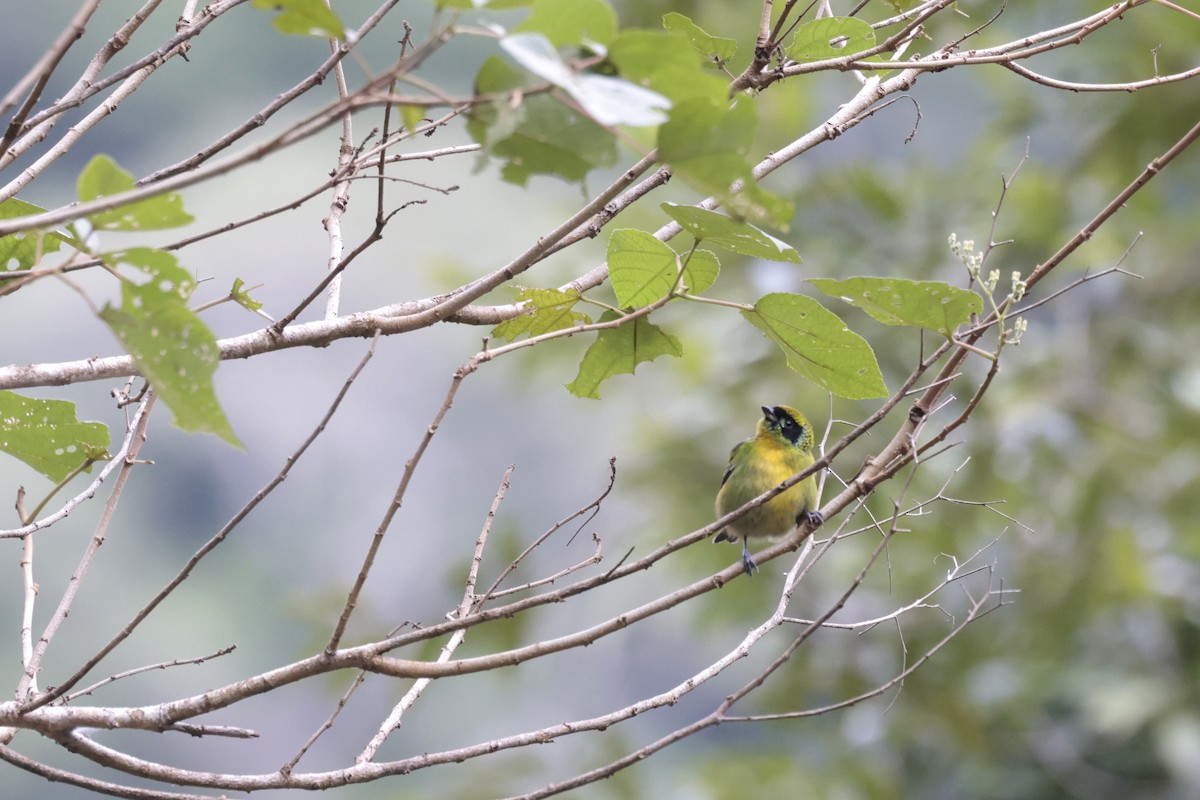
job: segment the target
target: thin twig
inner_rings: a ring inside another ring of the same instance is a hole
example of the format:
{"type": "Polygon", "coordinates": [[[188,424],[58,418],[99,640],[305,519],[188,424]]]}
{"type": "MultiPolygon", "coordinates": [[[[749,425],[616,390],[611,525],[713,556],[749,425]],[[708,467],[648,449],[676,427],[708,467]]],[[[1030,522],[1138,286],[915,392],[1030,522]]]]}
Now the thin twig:
{"type": "MultiPolygon", "coordinates": [[[[482,600],[474,593],[486,545],[496,514],[510,484],[515,465],[510,465],[505,472],[476,543],[467,576],[462,600],[451,617],[464,618],[477,610],[482,600]]],[[[391,732],[401,726],[403,713],[412,707],[433,680],[429,678],[421,678],[416,681],[395,706],[366,746],[355,759],[356,763],[367,763],[373,760],[391,732]]],[[[440,650],[437,661],[441,663],[447,662],[465,639],[465,629],[454,632],[440,650]]]]}
{"type": "Polygon", "coordinates": [[[105,504],[95,528],[76,568],[71,575],[58,604],[37,642],[17,688],[16,697],[23,700],[32,696],[36,705],[47,703],[67,690],[59,688],[35,695],[32,688],[50,644],[68,615],[77,595],[80,584],[86,575],[97,552],[104,542],[114,514],[135,465],[139,463],[137,457],[145,440],[151,411],[155,403],[155,394],[149,391],[135,414],[130,426],[131,434],[127,455],[122,459],[109,498],[105,504]]]}
{"type": "Polygon", "coordinates": [[[122,679],[157,670],[162,670],[176,666],[201,664],[228,654],[236,650],[236,645],[230,645],[209,654],[197,657],[184,659],[174,659],[128,670],[115,674],[96,682],[89,686],[65,696],[65,702],[71,702],[83,696],[89,695],[104,686],[122,679]]]}
{"type": "Polygon", "coordinates": [[[350,387],[374,354],[377,337],[371,343],[366,353],[349,376],[322,419],[301,445],[285,462],[284,467],[212,537],[193,555],[179,572],[155,597],[136,613],[129,623],[71,676],[52,690],[39,695],[35,701],[24,706],[27,711],[40,707],[62,696],[81,680],[106,656],[132,634],[135,629],[188,577],[201,560],[225,540],[234,529],[269,495],[285,480],[291,469],[325,428],[348,392],[350,387]]]}

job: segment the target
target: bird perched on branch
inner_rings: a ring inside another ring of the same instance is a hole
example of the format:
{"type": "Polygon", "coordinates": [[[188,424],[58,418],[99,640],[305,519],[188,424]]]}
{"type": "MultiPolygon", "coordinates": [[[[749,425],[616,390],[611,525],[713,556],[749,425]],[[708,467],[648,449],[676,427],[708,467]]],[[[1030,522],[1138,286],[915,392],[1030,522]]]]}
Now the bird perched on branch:
{"type": "MultiPolygon", "coordinates": [[[[814,437],[810,423],[798,410],[785,406],[762,407],[763,418],[758,421],[755,436],[734,446],[716,500],[716,515],[721,518],[812,465],[814,437]]],[[[806,520],[815,526],[825,522],[817,507],[817,485],[815,473],[732,521],[715,537],[714,542],[742,540],[742,562],[745,573],[750,576],[758,568],[750,554],[746,542],[748,537],[771,537],[785,534],[806,520]]]]}

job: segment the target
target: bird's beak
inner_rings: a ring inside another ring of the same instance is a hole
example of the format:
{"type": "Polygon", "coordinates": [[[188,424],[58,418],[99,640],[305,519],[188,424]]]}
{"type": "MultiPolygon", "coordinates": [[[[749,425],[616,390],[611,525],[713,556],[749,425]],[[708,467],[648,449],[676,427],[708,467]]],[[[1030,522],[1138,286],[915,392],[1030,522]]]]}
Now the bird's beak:
{"type": "Polygon", "coordinates": [[[777,421],[776,415],[773,409],[765,406],[760,408],[765,418],[768,422],[773,423],[777,421]]]}

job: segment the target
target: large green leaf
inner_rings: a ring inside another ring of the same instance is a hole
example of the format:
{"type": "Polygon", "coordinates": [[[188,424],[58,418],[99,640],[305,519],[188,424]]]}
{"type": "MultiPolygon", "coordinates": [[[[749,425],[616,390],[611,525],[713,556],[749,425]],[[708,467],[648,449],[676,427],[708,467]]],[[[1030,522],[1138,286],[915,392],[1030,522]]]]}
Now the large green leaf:
{"type": "MultiPolygon", "coordinates": [[[[113,209],[92,214],[87,218],[94,227],[101,230],[131,231],[170,228],[189,224],[194,218],[184,210],[181,196],[175,193],[165,193],[147,199],[123,205],[113,209]]],[[[77,193],[80,200],[85,201],[121,194],[135,188],[132,174],[122,169],[108,156],[101,154],[92,158],[78,178],[77,193]]]]}
{"type": "Polygon", "coordinates": [[[757,117],[752,103],[738,103],[730,107],[728,101],[699,97],[677,104],[670,113],[670,120],[659,129],[658,143],[660,158],[677,169],[684,169],[720,190],[725,191],[733,181],[744,177],[749,169],[748,159],[757,125],[757,117]]]}
{"type": "MultiPolygon", "coordinates": [[[[581,362],[577,377],[565,387],[573,394],[581,398],[599,399],[599,386],[608,378],[618,374],[633,373],[639,363],[652,360],[662,355],[681,356],[683,349],[677,338],[666,333],[642,316],[616,328],[600,331],[596,340],[587,350],[581,362]]],[[[613,312],[607,312],[600,318],[604,321],[619,318],[613,312]]]]}
{"type": "MultiPolygon", "coordinates": [[[[512,135],[524,118],[523,104],[514,107],[507,97],[503,97],[472,109],[467,126],[468,133],[489,152],[496,144],[512,135]]],[[[502,94],[522,88],[526,84],[527,74],[497,56],[492,56],[485,60],[475,77],[474,90],[475,94],[502,94]]]]}
{"type": "Polygon", "coordinates": [[[527,98],[522,105],[523,115],[519,126],[506,138],[494,144],[491,153],[506,160],[502,173],[504,180],[524,186],[529,177],[537,174],[556,175],[572,182],[582,181],[591,170],[611,166],[616,160],[615,140],[607,131],[585,116],[579,114],[548,96],[527,98]]]}
{"type": "Polygon", "coordinates": [[[971,314],[982,312],[982,298],[977,293],[939,282],[889,278],[857,277],[845,280],[817,279],[808,281],[823,292],[864,310],[878,321],[888,325],[906,325],[924,328],[952,339],[955,328],[969,319],[971,314]]]}
{"type": "Polygon", "coordinates": [[[605,0],[537,0],[531,4],[531,15],[512,30],[516,32],[542,33],[556,48],[571,45],[592,44],[607,45],[617,37],[618,25],[616,13],[605,0]]]}
{"type": "Polygon", "coordinates": [[[587,315],[574,309],[580,298],[579,292],[548,289],[526,288],[518,294],[517,301],[524,304],[521,315],[503,322],[493,328],[492,335],[512,342],[521,336],[536,336],[585,324],[591,321],[587,315]]]}
{"type": "Polygon", "coordinates": [[[84,463],[107,458],[106,449],[111,441],[107,426],[97,422],[82,422],[77,419],[74,403],[60,400],[28,398],[8,391],[0,391],[0,451],[6,452],[29,465],[53,481],[60,481],[84,463]]]}
{"type": "Polygon", "coordinates": [[[338,17],[326,4],[323,0],[252,0],[255,8],[280,11],[272,21],[276,29],[286,34],[338,39],[346,39],[344,28],[338,17]]]}
{"type": "Polygon", "coordinates": [[[742,311],[743,316],[783,349],[790,368],[820,385],[835,395],[851,399],[862,399],[886,396],[887,390],[874,354],[866,341],[848,329],[841,319],[810,298],[796,294],[774,293],[762,297],[751,310],[742,311]]]}
{"type": "Polygon", "coordinates": [[[631,229],[622,229],[614,232],[609,241],[607,257],[610,279],[619,304],[623,308],[636,308],[655,302],[668,294],[678,281],[695,293],[703,293],[715,280],[720,268],[715,255],[708,251],[698,251],[692,255],[680,278],[681,258],[674,250],[647,232],[631,229]]]}
{"type": "Polygon", "coordinates": [[[137,248],[109,255],[108,260],[135,267],[148,278],[143,282],[125,281],[122,286],[122,302],[119,308],[107,303],[99,314],[133,358],[141,373],[154,387],[159,396],[173,412],[176,425],[185,431],[214,433],[234,445],[240,445],[215,395],[212,378],[220,359],[215,336],[187,306],[186,301],[196,283],[169,252],[145,248],[137,248]]]}
{"type": "Polygon", "coordinates": [[[784,229],[790,222],[795,207],[789,201],[762,188],[753,178],[750,154],[757,125],[757,116],[753,103],[744,100],[731,105],[727,99],[698,96],[681,100],[671,109],[668,121],[658,129],[659,157],[690,185],[705,193],[714,195],[736,215],[784,229]],[[732,189],[736,182],[742,183],[739,191],[732,189]]]}
{"type": "Polygon", "coordinates": [[[747,256],[801,264],[801,258],[792,246],[768,234],[747,222],[732,219],[720,213],[692,206],[662,203],[660,207],[694,237],[700,241],[747,256]]]}
{"type": "Polygon", "coordinates": [[[623,78],[668,97],[674,104],[693,97],[706,97],[718,102],[727,96],[728,81],[712,71],[702,71],[702,62],[700,56],[684,37],[669,32],[633,29],[623,32],[608,48],[608,58],[623,78]]]}
{"type": "MultiPolygon", "coordinates": [[[[485,149],[488,154],[505,161],[501,176],[507,181],[524,185],[533,174],[555,175],[572,182],[581,181],[593,169],[611,166],[617,159],[615,140],[607,130],[548,95],[526,97],[515,109],[506,97],[477,109],[468,125],[468,131],[485,149]]],[[[495,56],[485,62],[476,77],[476,91],[489,93],[505,92],[522,86],[526,75],[495,56]]]]}
{"type": "Polygon", "coordinates": [[[680,273],[679,259],[675,251],[649,233],[640,230],[622,229],[614,232],[609,241],[607,256],[610,279],[619,304],[623,308],[636,308],[652,303],[668,294],[675,285],[680,273]]]}

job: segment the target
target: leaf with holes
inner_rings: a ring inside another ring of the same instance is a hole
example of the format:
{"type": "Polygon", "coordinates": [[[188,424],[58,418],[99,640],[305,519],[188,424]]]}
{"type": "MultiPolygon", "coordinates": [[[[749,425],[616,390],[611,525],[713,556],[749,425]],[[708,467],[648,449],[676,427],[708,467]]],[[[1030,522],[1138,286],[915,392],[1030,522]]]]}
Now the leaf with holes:
{"type": "MultiPolygon", "coordinates": [[[[177,227],[191,223],[194,218],[184,210],[181,196],[175,193],[165,193],[153,197],[119,206],[111,210],[98,212],[87,217],[90,222],[98,230],[125,231],[149,230],[177,227]]],[[[77,193],[80,200],[85,201],[121,194],[135,188],[132,174],[122,169],[108,156],[101,154],[94,157],[83,170],[77,181],[77,193]]]]}
{"type": "Polygon", "coordinates": [[[106,256],[108,260],[135,267],[149,278],[141,283],[127,281],[122,284],[122,301],[119,308],[107,303],[99,314],[133,358],[139,369],[174,415],[176,425],[185,431],[214,433],[233,445],[241,446],[216,398],[212,378],[219,361],[219,353],[215,336],[187,306],[186,300],[195,284],[187,271],[179,267],[172,255],[163,251],[141,248],[106,256]]]}
{"type": "Polygon", "coordinates": [[[829,17],[804,23],[798,27],[792,41],[785,49],[787,57],[796,61],[829,59],[861,52],[876,46],[876,37],[874,31],[868,23],[858,19],[847,17],[829,17]]]}
{"type": "MultiPolygon", "coordinates": [[[[59,249],[61,242],[71,243],[71,239],[59,233],[52,232],[48,233],[34,230],[21,232],[0,237],[0,272],[23,270],[28,270],[37,264],[42,256],[55,252],[59,249]]],[[[42,213],[45,209],[15,198],[11,198],[0,203],[0,220],[12,219],[42,213]]]]}
{"type": "Polygon", "coordinates": [[[236,278],[230,291],[230,297],[238,304],[250,311],[257,312],[262,309],[263,303],[252,298],[249,293],[251,289],[244,289],[245,284],[242,278],[236,278]]]}
{"type": "Polygon", "coordinates": [[[858,277],[845,280],[817,279],[808,282],[823,292],[864,310],[879,322],[889,325],[903,325],[920,327],[937,333],[947,338],[952,338],[955,328],[982,310],[982,298],[977,293],[940,282],[868,277],[858,277]]]}
{"type": "Polygon", "coordinates": [[[58,482],[68,476],[72,471],[89,462],[107,459],[106,449],[110,442],[109,430],[103,423],[78,421],[74,403],[60,400],[28,398],[8,391],[0,391],[0,450],[24,462],[53,481],[58,482]]]}

